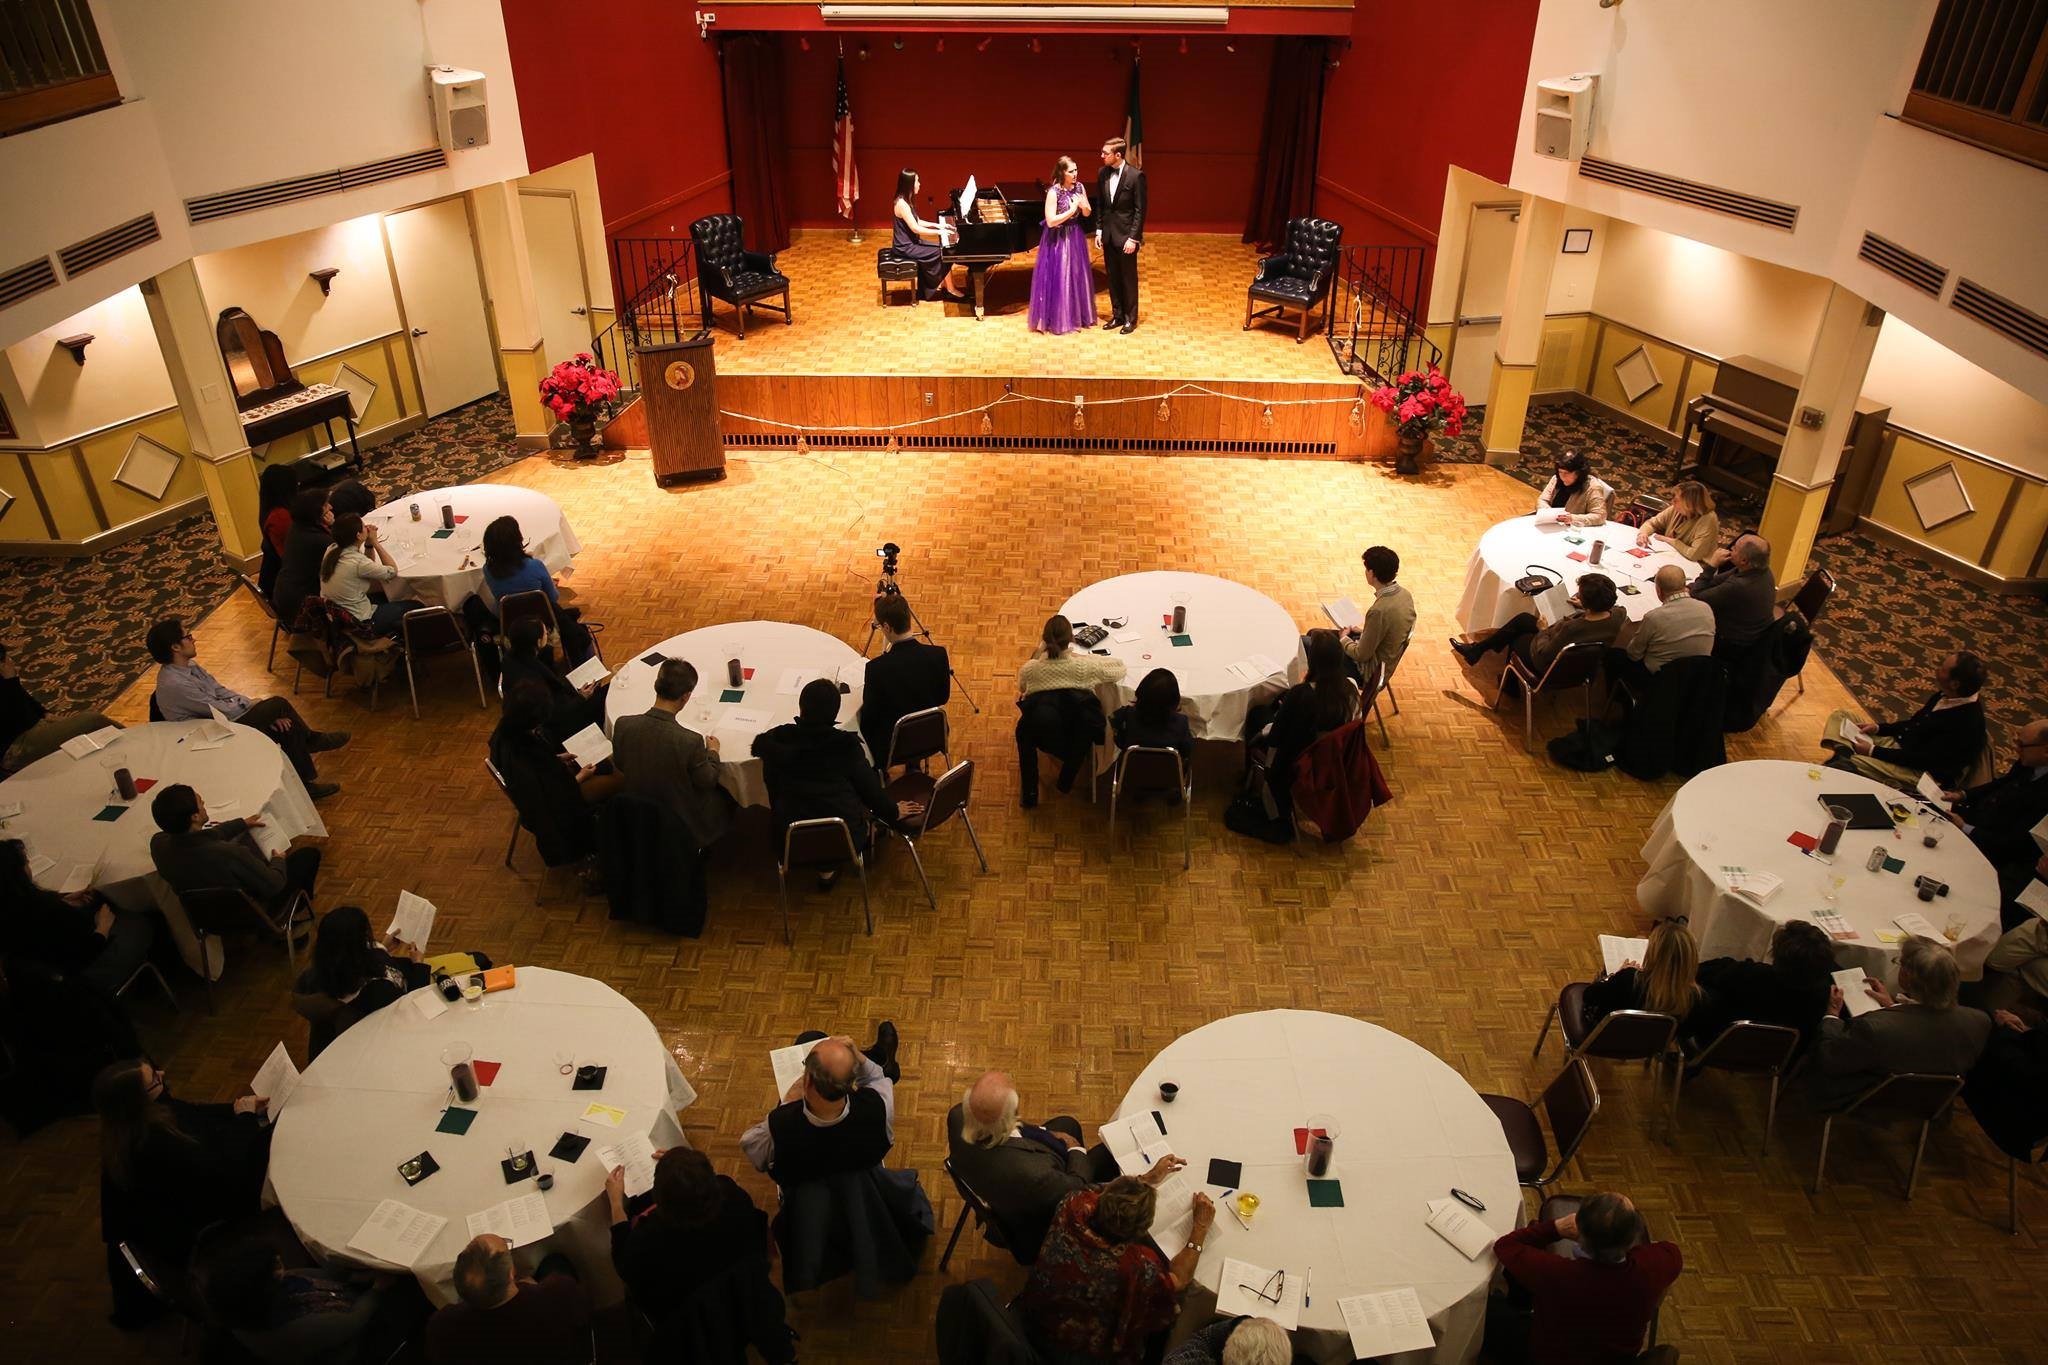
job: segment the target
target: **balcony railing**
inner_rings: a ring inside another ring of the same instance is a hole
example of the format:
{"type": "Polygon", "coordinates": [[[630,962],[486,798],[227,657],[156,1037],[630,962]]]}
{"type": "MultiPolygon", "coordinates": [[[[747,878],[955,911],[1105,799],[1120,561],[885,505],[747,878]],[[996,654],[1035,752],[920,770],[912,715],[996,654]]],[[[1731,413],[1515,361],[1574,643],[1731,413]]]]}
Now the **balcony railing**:
{"type": "Polygon", "coordinates": [[[0,137],[119,104],[121,99],[86,0],[0,0],[0,137]]]}
{"type": "Polygon", "coordinates": [[[1906,121],[2048,168],[2048,0],[1942,0],[1933,21],[1913,86],[1901,114],[1906,121]]]}

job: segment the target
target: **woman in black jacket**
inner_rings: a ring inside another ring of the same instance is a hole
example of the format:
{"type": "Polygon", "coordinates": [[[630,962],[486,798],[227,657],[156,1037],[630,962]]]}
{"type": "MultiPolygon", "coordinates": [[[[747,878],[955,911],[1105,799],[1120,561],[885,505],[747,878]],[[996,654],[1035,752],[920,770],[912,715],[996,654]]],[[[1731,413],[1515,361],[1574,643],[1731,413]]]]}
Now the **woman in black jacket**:
{"type": "Polygon", "coordinates": [[[1181,756],[1184,774],[1191,771],[1193,745],[1188,718],[1180,711],[1181,696],[1176,675],[1166,668],[1154,668],[1138,683],[1133,704],[1121,707],[1111,717],[1112,730],[1119,750],[1137,746],[1175,749],[1181,756]]]}
{"type": "Polygon", "coordinates": [[[1359,692],[1350,677],[1341,637],[1332,629],[1310,630],[1305,639],[1306,673],[1304,680],[1283,694],[1264,733],[1254,741],[1254,747],[1266,752],[1266,782],[1280,819],[1291,822],[1291,790],[1296,762],[1318,739],[1360,715],[1359,692]]]}
{"type": "Polygon", "coordinates": [[[501,681],[506,696],[523,683],[537,685],[545,691],[550,705],[542,730],[548,737],[559,742],[592,724],[602,724],[607,687],[602,681],[579,688],[570,683],[558,664],[551,634],[541,620],[531,617],[520,619],[502,633],[501,681]]]}
{"type": "Polygon", "coordinates": [[[308,487],[295,493],[291,502],[291,527],[285,542],[282,561],[271,595],[272,606],[287,630],[294,628],[305,600],[319,594],[321,563],[331,543],[331,513],[325,491],[308,487]]]}
{"type": "Polygon", "coordinates": [[[1831,939],[1818,925],[1798,918],[1782,923],[1773,934],[1768,962],[1722,957],[1700,964],[1697,979],[1705,995],[1687,1023],[1685,1033],[1701,1046],[1709,1043],[1737,1019],[1794,1028],[1800,1031],[1802,1050],[1826,1013],[1835,964],[1831,939]]]}
{"type": "Polygon", "coordinates": [[[294,988],[293,1007],[310,1022],[309,1060],[317,1058],[330,1042],[354,1023],[432,981],[432,971],[418,959],[418,949],[391,936],[381,944],[374,942],[367,912],[356,906],[337,906],[320,921],[312,954],[312,965],[300,974],[294,988]]]}
{"type": "Polygon", "coordinates": [[[0,917],[0,952],[32,958],[64,974],[80,978],[112,994],[150,957],[162,919],[151,913],[116,912],[98,893],[90,891],[66,895],[38,886],[29,870],[26,845],[19,839],[0,839],[0,905],[9,907],[0,917]]]}
{"type": "Polygon", "coordinates": [[[504,781],[524,828],[532,833],[546,866],[555,867],[589,858],[596,850],[593,810],[624,784],[621,775],[591,767],[578,768],[545,729],[552,710],[549,694],[543,685],[529,679],[507,689],[502,716],[489,741],[490,760],[504,781]]]}
{"type": "Polygon", "coordinates": [[[767,1217],[732,1179],[717,1174],[704,1154],[687,1146],[658,1153],[651,1193],[628,1200],[624,1193],[624,1170],[615,1167],[607,1176],[613,1265],[634,1301],[656,1319],[698,1288],[738,1264],[757,1259],[765,1266],[769,1253],[767,1217]]]}

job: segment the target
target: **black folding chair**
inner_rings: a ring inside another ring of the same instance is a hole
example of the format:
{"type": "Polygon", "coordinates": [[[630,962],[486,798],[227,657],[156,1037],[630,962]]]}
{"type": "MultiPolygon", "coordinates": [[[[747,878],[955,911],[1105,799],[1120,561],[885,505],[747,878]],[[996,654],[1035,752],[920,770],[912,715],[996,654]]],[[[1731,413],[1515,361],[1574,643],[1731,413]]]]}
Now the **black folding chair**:
{"type": "Polygon", "coordinates": [[[1763,1075],[1769,1077],[1769,1097],[1761,1154],[1768,1154],[1782,1079],[1789,1067],[1801,1041],[1798,1029],[1740,1019],[1732,1023],[1704,1047],[1686,1057],[1673,1088],[1672,1109],[1674,1120],[1687,1070],[1718,1069],[1746,1075],[1763,1075]]]}
{"type": "Polygon", "coordinates": [[[865,871],[865,861],[845,820],[837,816],[793,821],[785,831],[781,855],[777,862],[778,891],[784,922],[786,944],[793,942],[791,934],[787,883],[789,871],[797,867],[835,866],[851,861],[859,874],[867,935],[873,935],[872,911],[865,871]]]}
{"type": "Polygon", "coordinates": [[[1120,798],[1157,794],[1179,796],[1183,817],[1183,869],[1191,867],[1191,836],[1192,774],[1183,767],[1180,752],[1170,747],[1132,746],[1121,750],[1115,765],[1109,807],[1113,854],[1117,809],[1120,798]]]}
{"type": "Polygon", "coordinates": [[[1919,1132],[1914,1155],[1908,1174],[1904,1198],[1911,1201],[1931,1124],[1961,1092],[1965,1080],[1957,1074],[1901,1073],[1886,1077],[1854,1099],[1845,1108],[1825,1116],[1812,1192],[1817,1193],[1823,1188],[1832,1127],[1837,1118],[1878,1115],[1919,1119],[1919,1132]]]}
{"type": "Polygon", "coordinates": [[[272,913],[239,888],[199,887],[173,889],[199,942],[210,1014],[215,1008],[210,938],[249,934],[282,941],[287,950],[289,966],[296,975],[296,934],[300,925],[311,926],[314,916],[311,898],[302,890],[294,890],[278,912],[272,913]]]}
{"type": "Polygon", "coordinates": [[[1589,1068],[1583,1058],[1573,1057],[1532,1106],[1517,1098],[1491,1094],[1479,1095],[1502,1125],[1514,1159],[1518,1181],[1524,1187],[1540,1191],[1555,1183],[1581,1146],[1601,1105],[1600,1097],[1589,1068]],[[1557,1146],[1557,1162],[1546,1171],[1549,1156],[1537,1110],[1540,1106],[1557,1146]]]}
{"type": "MultiPolygon", "coordinates": [[[[936,910],[936,899],[919,854],[919,846],[926,836],[958,814],[966,828],[984,874],[989,870],[984,853],[968,812],[975,768],[972,760],[963,760],[933,782],[926,778],[928,789],[923,797],[903,797],[923,802],[924,810],[915,830],[901,833],[932,907],[936,910]]],[[[892,785],[891,794],[895,795],[896,787],[892,785]]]]}

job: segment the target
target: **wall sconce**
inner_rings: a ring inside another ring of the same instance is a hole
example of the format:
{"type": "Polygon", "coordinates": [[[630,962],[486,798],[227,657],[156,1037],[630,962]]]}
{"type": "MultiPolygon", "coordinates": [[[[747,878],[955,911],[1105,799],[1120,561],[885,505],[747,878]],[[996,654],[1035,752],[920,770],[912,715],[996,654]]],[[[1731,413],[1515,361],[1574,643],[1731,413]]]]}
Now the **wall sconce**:
{"type": "Polygon", "coordinates": [[[74,362],[82,367],[86,348],[95,339],[95,335],[90,333],[82,333],[57,339],[57,345],[69,351],[74,362]]]}
{"type": "Polygon", "coordinates": [[[339,268],[327,267],[310,271],[308,276],[318,283],[323,297],[329,296],[331,292],[331,282],[340,272],[339,268]]]}
{"type": "Polygon", "coordinates": [[[700,40],[708,39],[708,30],[718,21],[715,13],[698,10],[694,12],[694,18],[699,30],[700,40]]]}

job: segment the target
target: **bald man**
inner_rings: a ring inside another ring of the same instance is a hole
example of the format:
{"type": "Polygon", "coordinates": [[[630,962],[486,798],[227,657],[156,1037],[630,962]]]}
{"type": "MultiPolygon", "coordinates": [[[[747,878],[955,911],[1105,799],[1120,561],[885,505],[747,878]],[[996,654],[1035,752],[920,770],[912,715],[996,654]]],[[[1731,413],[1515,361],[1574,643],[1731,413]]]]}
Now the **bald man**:
{"type": "MultiPolygon", "coordinates": [[[[792,1085],[784,1101],[742,1135],[741,1147],[754,1166],[785,1188],[844,1173],[863,1171],[879,1165],[893,1145],[893,1081],[882,1065],[863,1052],[846,1036],[819,1039],[805,1059],[803,1075],[792,1085]]],[[[811,1041],[811,1034],[796,1041],[811,1041]]]]}
{"type": "Polygon", "coordinates": [[[1653,580],[1660,603],[1635,624],[1624,647],[1610,649],[1606,655],[1610,682],[1626,683],[1637,696],[1646,690],[1650,677],[1673,659],[1711,654],[1715,638],[1714,612],[1708,604],[1689,595],[1685,569],[1668,563],[1658,569],[1653,580]]]}
{"type": "Polygon", "coordinates": [[[1742,652],[1762,637],[1775,619],[1776,582],[1769,566],[1771,548],[1765,539],[1754,534],[1741,536],[1728,551],[1717,551],[1711,567],[1701,573],[1691,586],[1691,595],[1711,607],[1716,623],[1715,653],[1725,659],[1742,652]]]}
{"type": "Polygon", "coordinates": [[[1069,1115],[1051,1118],[1043,1126],[1021,1123],[1019,1095],[1009,1074],[993,1070],[983,1074],[948,1114],[949,1155],[957,1175],[994,1213],[998,1223],[990,1229],[991,1240],[1010,1249],[1021,1262],[1034,1261],[1055,1209],[1067,1195],[1113,1177],[1119,1172],[1105,1148],[1091,1153],[1084,1145],[1080,1123],[1069,1115]]]}
{"type": "Polygon", "coordinates": [[[428,1321],[425,1340],[428,1365],[456,1365],[483,1360],[510,1365],[549,1365],[588,1356],[591,1305],[568,1260],[559,1251],[546,1256],[532,1279],[518,1276],[509,1242],[493,1234],[481,1234],[470,1241],[456,1260],[453,1279],[460,1302],[443,1307],[428,1321]]]}

